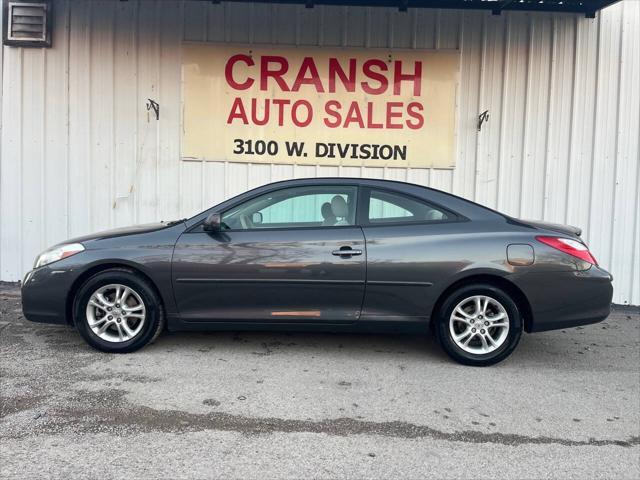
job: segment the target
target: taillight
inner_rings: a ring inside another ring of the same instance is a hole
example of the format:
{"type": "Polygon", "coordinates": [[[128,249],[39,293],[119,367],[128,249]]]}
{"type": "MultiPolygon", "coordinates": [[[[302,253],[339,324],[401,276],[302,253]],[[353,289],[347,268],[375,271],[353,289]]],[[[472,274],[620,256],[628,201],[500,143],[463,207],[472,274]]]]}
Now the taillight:
{"type": "Polygon", "coordinates": [[[561,237],[541,236],[537,236],[536,239],[541,242],[565,253],[573,256],[597,266],[597,261],[591,253],[586,245],[576,240],[561,237]]]}

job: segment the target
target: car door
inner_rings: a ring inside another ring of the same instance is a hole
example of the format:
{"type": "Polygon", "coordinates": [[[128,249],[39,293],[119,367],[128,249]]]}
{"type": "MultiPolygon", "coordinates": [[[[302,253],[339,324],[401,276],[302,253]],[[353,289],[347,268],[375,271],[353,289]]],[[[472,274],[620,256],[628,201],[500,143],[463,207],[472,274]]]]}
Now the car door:
{"type": "Polygon", "coordinates": [[[252,198],[221,212],[222,231],[216,233],[206,232],[200,227],[193,228],[179,238],[174,251],[172,273],[175,296],[181,318],[187,321],[352,322],[359,318],[365,289],[366,253],[362,229],[355,225],[357,196],[357,187],[346,185],[316,185],[310,186],[281,188],[252,198]]]}
{"type": "Polygon", "coordinates": [[[363,188],[360,197],[359,222],[362,226],[366,241],[368,262],[366,294],[362,314],[362,320],[373,321],[419,321],[428,317],[435,300],[432,287],[448,277],[451,267],[448,257],[457,258],[448,248],[450,228],[457,223],[458,217],[455,213],[415,197],[391,190],[371,188],[363,188]]]}

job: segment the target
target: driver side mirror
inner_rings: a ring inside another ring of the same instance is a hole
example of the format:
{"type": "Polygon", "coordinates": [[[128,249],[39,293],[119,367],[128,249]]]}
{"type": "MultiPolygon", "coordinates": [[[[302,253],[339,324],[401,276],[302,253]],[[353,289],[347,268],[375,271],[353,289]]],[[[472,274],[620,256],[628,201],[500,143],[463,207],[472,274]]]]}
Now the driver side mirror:
{"type": "Polygon", "coordinates": [[[203,229],[208,232],[221,232],[221,215],[218,213],[211,213],[206,219],[203,224],[203,229]]]}

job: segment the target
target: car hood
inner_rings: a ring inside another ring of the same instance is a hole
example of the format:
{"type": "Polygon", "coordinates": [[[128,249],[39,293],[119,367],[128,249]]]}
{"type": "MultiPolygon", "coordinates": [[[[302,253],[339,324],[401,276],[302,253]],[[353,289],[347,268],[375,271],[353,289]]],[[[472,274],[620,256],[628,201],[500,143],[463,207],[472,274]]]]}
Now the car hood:
{"type": "Polygon", "coordinates": [[[147,233],[163,229],[176,224],[174,222],[154,222],[156,223],[143,224],[107,230],[70,239],[63,243],[85,243],[105,239],[129,235],[147,233]]]}
{"type": "Polygon", "coordinates": [[[572,236],[576,236],[578,237],[582,234],[582,229],[578,227],[567,225],[553,223],[535,220],[524,220],[518,219],[519,222],[529,226],[557,232],[572,236]]]}

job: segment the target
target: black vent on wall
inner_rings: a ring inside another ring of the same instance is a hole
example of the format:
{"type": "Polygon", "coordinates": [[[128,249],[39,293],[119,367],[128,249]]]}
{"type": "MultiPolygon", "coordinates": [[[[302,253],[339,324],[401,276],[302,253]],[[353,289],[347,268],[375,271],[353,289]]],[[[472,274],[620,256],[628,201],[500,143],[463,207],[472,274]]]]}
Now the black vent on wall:
{"type": "Polygon", "coordinates": [[[3,43],[6,45],[32,47],[51,47],[51,3],[48,1],[18,1],[4,0],[3,25],[3,43]]]}

